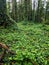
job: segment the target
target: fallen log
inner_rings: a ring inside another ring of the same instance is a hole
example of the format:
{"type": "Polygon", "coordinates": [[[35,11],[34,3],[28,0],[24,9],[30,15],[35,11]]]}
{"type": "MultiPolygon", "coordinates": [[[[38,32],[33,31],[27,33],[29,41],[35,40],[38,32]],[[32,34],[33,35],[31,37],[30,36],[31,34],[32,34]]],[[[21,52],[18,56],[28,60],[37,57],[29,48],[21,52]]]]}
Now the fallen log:
{"type": "Polygon", "coordinates": [[[1,62],[6,52],[6,51],[11,54],[14,55],[15,53],[9,49],[9,48],[6,44],[0,43],[0,48],[3,48],[2,52],[0,56],[0,62],[1,62]]]}

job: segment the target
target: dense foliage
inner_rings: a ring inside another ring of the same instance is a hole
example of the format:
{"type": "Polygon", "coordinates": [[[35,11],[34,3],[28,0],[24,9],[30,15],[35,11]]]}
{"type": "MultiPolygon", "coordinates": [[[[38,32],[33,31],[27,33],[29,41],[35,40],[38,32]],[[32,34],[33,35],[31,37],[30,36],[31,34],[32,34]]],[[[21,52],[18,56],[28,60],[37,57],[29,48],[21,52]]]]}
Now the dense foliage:
{"type": "Polygon", "coordinates": [[[4,17],[6,10],[6,1],[4,0],[0,0],[0,24],[4,22],[2,21],[5,20],[5,17],[4,17]],[[2,5],[2,6],[1,7],[1,5],[2,5]],[[3,20],[2,19],[3,17],[3,20]]]}
{"type": "Polygon", "coordinates": [[[9,54],[10,53],[6,53],[3,60],[5,65],[10,65],[10,63],[13,65],[49,65],[49,25],[39,24],[35,24],[31,22],[32,23],[19,22],[21,23],[17,23],[18,27],[18,29],[15,29],[16,27],[11,26],[6,29],[5,29],[2,27],[0,27],[0,41],[6,44],[10,47],[10,49],[16,52],[16,54],[14,56],[9,54]]]}
{"type": "Polygon", "coordinates": [[[38,0],[36,3],[36,0],[34,0],[33,4],[32,1],[33,0],[19,0],[19,2],[16,1],[18,0],[11,0],[13,1],[8,0],[11,2],[6,2],[6,0],[0,0],[0,44],[1,42],[0,49],[0,65],[49,65],[49,1],[47,0],[48,1],[44,0],[45,1],[41,0],[38,0]],[[11,52],[13,53],[15,54],[11,54],[11,52]],[[4,64],[1,64],[2,63],[4,64]]]}

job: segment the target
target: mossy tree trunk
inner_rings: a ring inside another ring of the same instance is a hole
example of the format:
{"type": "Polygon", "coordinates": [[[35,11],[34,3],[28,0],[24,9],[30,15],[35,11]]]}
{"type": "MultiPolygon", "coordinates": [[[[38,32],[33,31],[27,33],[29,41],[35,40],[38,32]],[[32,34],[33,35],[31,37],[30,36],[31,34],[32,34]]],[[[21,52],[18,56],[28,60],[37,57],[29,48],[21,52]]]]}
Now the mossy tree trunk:
{"type": "Polygon", "coordinates": [[[17,24],[16,23],[10,16],[9,14],[8,16],[6,5],[6,0],[0,0],[0,26],[2,26],[6,27],[7,25],[11,25],[11,22],[13,25],[13,23],[17,24]]]}
{"type": "Polygon", "coordinates": [[[16,0],[12,0],[12,17],[17,23],[17,4],[16,0]]]}
{"type": "Polygon", "coordinates": [[[33,1],[29,0],[24,0],[24,19],[29,21],[32,20],[32,7],[31,2],[33,1]]]}
{"type": "Polygon", "coordinates": [[[49,25],[49,1],[46,2],[46,7],[45,18],[46,23],[48,23],[49,25]]]}

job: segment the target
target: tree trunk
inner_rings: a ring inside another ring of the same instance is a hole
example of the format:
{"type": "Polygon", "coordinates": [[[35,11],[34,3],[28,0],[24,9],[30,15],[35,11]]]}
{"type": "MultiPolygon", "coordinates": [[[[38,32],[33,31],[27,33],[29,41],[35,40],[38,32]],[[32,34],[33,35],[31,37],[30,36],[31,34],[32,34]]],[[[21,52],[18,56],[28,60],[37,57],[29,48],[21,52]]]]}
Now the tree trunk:
{"type": "Polygon", "coordinates": [[[31,0],[24,0],[24,19],[26,20],[30,20],[28,21],[32,20],[32,9],[31,0]]]}
{"type": "Polygon", "coordinates": [[[0,0],[0,26],[4,26],[5,28],[8,24],[13,23],[11,24],[15,23],[16,25],[17,26],[16,22],[14,22],[16,21],[12,19],[6,12],[7,11],[6,6],[6,0],[0,0]]]}
{"type": "Polygon", "coordinates": [[[17,4],[16,0],[12,0],[12,18],[17,21],[17,4]]]}

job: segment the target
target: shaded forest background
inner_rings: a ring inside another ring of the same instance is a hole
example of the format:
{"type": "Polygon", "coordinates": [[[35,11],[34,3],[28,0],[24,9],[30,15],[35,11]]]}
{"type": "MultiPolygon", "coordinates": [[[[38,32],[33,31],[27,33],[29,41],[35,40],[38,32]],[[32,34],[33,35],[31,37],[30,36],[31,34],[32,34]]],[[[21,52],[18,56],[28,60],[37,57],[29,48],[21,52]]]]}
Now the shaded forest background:
{"type": "MultiPolygon", "coordinates": [[[[32,21],[32,22],[47,23],[49,24],[49,1],[48,0],[47,1],[46,0],[43,1],[43,0],[38,0],[37,2],[34,0],[32,4],[32,0],[30,0],[28,1],[28,0],[20,0],[18,3],[16,0],[10,0],[8,2],[6,0],[3,0],[3,2],[2,1],[0,1],[0,4],[1,6],[0,7],[1,9],[0,9],[0,12],[1,14],[0,14],[1,20],[3,18],[3,20],[6,19],[6,16],[4,14],[7,14],[10,15],[11,18],[14,19],[15,21],[18,22],[18,21],[32,21]],[[4,10],[4,13],[3,10],[4,10]],[[2,15],[3,15],[3,16],[2,15]],[[2,17],[1,16],[2,16],[2,17]]],[[[3,24],[0,22],[0,24],[3,24]]],[[[5,21],[5,22],[8,23],[5,21]]],[[[4,24],[5,25],[5,24],[4,24]]]]}
{"type": "Polygon", "coordinates": [[[49,0],[33,0],[33,3],[32,0],[19,0],[17,3],[17,0],[7,0],[9,1],[5,0],[0,0],[0,65],[49,65],[49,0]]]}
{"type": "Polygon", "coordinates": [[[15,0],[13,1],[9,1],[8,4],[9,8],[8,6],[9,14],[11,10],[11,14],[13,15],[11,15],[13,18],[14,19],[17,21],[27,20],[30,21],[37,22],[41,22],[45,21],[48,22],[49,17],[48,13],[49,15],[49,1],[43,0],[37,0],[39,1],[34,0],[32,3],[32,0],[27,1],[29,0],[24,1],[26,0],[21,0],[18,2],[15,0]],[[11,5],[11,6],[10,7],[10,5],[11,5]]]}

